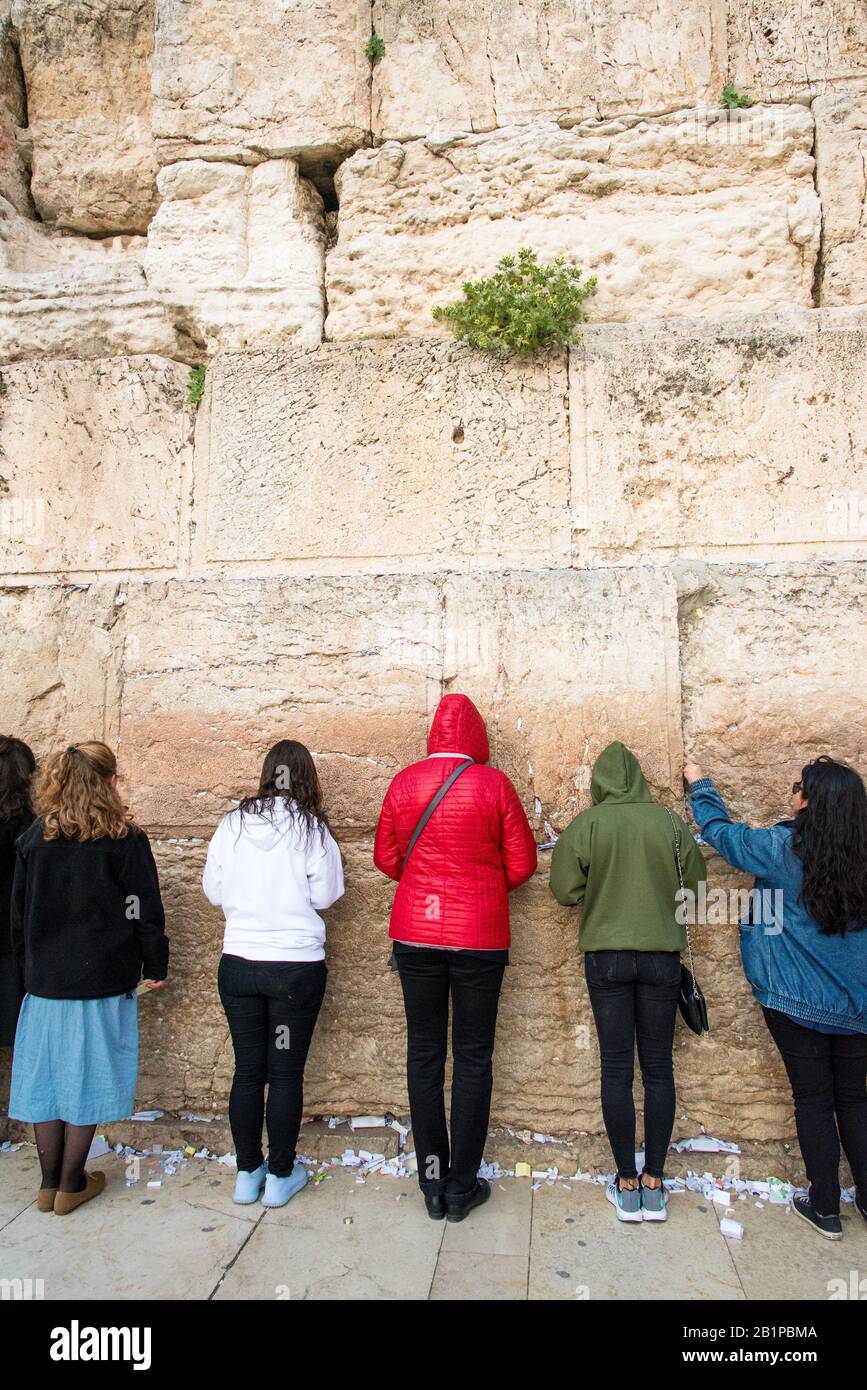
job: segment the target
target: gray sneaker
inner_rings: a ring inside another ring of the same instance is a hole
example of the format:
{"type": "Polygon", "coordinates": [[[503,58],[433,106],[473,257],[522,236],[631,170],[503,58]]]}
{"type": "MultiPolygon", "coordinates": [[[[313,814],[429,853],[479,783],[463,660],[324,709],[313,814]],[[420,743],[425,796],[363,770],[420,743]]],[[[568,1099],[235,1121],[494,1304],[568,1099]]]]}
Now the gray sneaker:
{"type": "Polygon", "coordinates": [[[641,1202],[642,1220],[652,1222],[663,1222],[667,1220],[667,1196],[664,1187],[654,1188],[642,1186],[641,1191],[641,1202]]]}
{"type": "Polygon", "coordinates": [[[640,1187],[633,1189],[619,1189],[616,1175],[608,1184],[606,1194],[608,1201],[614,1205],[619,1221],[629,1223],[642,1222],[640,1187]]]}

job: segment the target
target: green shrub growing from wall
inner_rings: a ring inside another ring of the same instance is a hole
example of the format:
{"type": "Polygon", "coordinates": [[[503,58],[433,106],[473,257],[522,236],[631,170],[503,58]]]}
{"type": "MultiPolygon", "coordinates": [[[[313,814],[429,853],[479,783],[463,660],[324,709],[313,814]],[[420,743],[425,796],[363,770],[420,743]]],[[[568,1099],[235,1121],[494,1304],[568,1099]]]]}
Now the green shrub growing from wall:
{"type": "Polygon", "coordinates": [[[534,251],[523,247],[516,256],[504,256],[498,264],[495,274],[486,279],[463,283],[463,300],[433,308],[433,318],[448,324],[455,337],[477,348],[511,355],[528,356],[543,350],[562,348],[574,341],[576,326],[587,318],[583,303],[596,289],[596,277],[583,278],[583,271],[560,256],[548,265],[539,265],[534,251]]]}
{"type": "Polygon", "coordinates": [[[197,406],[201,401],[204,394],[206,369],[204,365],[198,365],[190,369],[186,402],[197,406]]]}
{"type": "Polygon", "coordinates": [[[739,93],[733,84],[728,83],[723,87],[720,99],[720,105],[730,110],[732,109],[747,108],[751,107],[754,103],[751,97],[745,94],[739,93]]]}
{"type": "Polygon", "coordinates": [[[365,47],[365,54],[372,68],[381,62],[385,52],[385,47],[384,40],[374,32],[369,39],[365,47]]]}

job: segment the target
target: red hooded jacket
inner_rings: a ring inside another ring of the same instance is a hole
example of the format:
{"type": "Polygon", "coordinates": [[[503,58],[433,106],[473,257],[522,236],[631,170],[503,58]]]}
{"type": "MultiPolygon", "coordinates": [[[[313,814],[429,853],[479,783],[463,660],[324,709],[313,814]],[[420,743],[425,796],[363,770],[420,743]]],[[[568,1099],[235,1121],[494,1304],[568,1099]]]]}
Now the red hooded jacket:
{"type": "Polygon", "coordinates": [[[428,758],[409,766],[394,777],[386,793],[376,833],[374,855],[375,866],[399,884],[393,905],[389,935],[395,939],[428,945],[477,949],[504,949],[510,945],[508,894],[531,877],[538,861],[535,840],[515,787],[504,773],[488,766],[489,746],[484,721],[472,701],[462,694],[448,694],[440,700],[428,738],[428,758]],[[450,773],[468,756],[477,764],[467,769],[451,787],[418,838],[404,873],[404,857],[418,819],[450,773]]]}

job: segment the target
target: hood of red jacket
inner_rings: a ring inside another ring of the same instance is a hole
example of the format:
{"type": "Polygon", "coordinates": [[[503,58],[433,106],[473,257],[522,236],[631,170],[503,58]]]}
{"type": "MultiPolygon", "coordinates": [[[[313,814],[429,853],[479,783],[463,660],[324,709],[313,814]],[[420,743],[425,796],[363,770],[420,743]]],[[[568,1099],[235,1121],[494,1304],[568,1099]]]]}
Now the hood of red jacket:
{"type": "Polygon", "coordinates": [[[452,693],[442,697],[436,710],[429,734],[427,748],[429,754],[444,752],[464,753],[478,763],[483,764],[488,762],[490,751],[485,723],[474,703],[464,694],[452,693]]]}

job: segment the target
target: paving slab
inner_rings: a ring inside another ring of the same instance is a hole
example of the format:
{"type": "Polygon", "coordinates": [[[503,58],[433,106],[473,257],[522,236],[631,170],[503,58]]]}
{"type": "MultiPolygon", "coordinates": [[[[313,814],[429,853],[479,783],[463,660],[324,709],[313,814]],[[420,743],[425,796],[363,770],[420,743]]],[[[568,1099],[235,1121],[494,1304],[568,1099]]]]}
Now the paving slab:
{"type": "MultiPolygon", "coordinates": [[[[744,1226],[743,1240],[723,1237],[747,1298],[761,1301],[848,1298],[867,1274],[867,1224],[852,1204],[844,1204],[841,1211],[843,1239],[834,1243],[817,1234],[791,1211],[781,1205],[765,1204],[761,1210],[756,1208],[754,1196],[744,1201],[735,1201],[729,1213],[744,1226]]],[[[867,1295],[866,1282],[860,1293],[860,1299],[867,1295]]],[[[718,1219],[727,1214],[725,1209],[718,1209],[718,1219]]]]}
{"type": "Polygon", "coordinates": [[[431,1301],[523,1301],[527,1300],[528,1260],[526,1255],[500,1253],[479,1255],[468,1251],[442,1250],[438,1261],[430,1295],[431,1301]]]}
{"type": "Polygon", "coordinates": [[[104,1168],[109,1175],[105,1194],[65,1218],[39,1212],[30,1204],[5,1227],[0,1235],[0,1278],[42,1280],[45,1299],[207,1299],[253,1229],[250,1220],[205,1209],[188,1201],[180,1184],[169,1178],[157,1192],[142,1185],[127,1188],[122,1163],[112,1154],[89,1163],[91,1169],[104,1168]]]}
{"type": "Polygon", "coordinates": [[[745,1296],[710,1205],[688,1193],[674,1196],[669,1207],[669,1219],[664,1225],[619,1223],[601,1185],[560,1183],[542,1186],[534,1193],[529,1292],[530,1299],[622,1299],[741,1300],[745,1296]]]}
{"type": "Polygon", "coordinates": [[[358,1185],[351,1170],[335,1169],[322,1183],[311,1183],[282,1209],[268,1211],[219,1287],[216,1299],[347,1300],[426,1300],[429,1295],[445,1223],[430,1221],[414,1180],[372,1177],[358,1185]]]}

